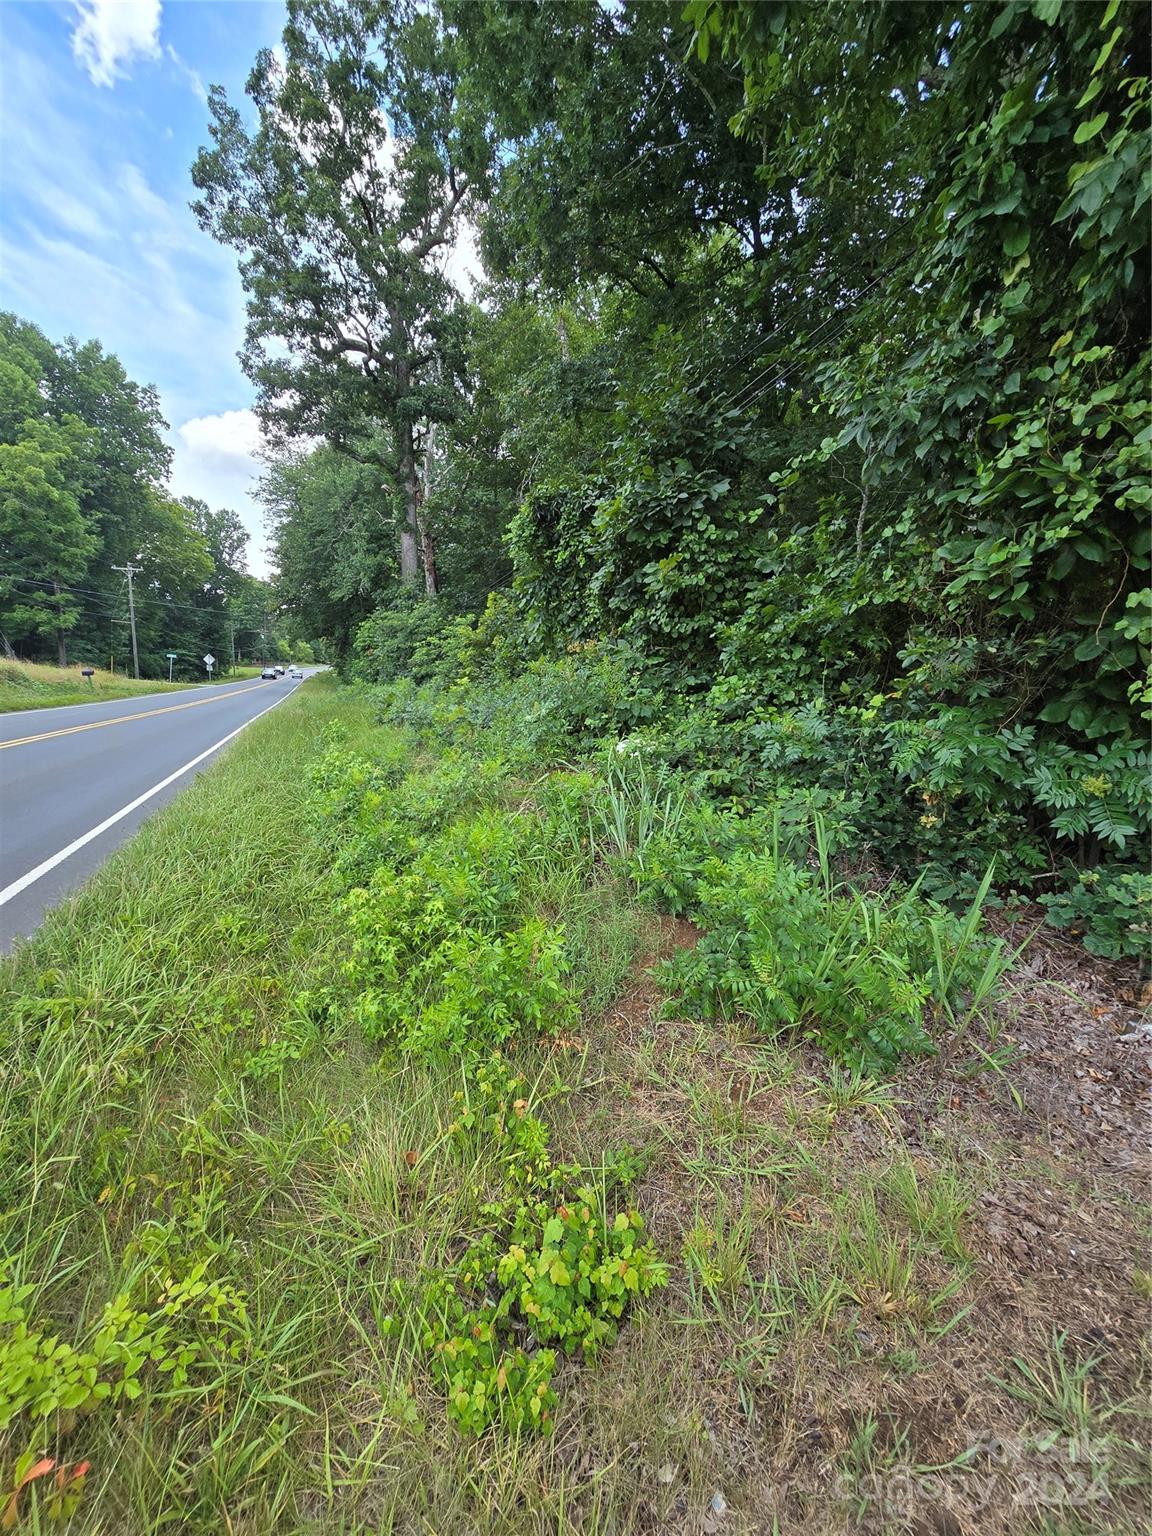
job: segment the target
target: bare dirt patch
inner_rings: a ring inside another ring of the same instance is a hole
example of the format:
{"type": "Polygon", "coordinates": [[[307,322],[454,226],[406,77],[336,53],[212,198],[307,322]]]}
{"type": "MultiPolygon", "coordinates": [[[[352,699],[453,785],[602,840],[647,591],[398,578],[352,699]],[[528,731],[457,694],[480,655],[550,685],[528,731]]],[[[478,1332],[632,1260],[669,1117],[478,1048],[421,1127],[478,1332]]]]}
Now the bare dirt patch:
{"type": "MultiPolygon", "coordinates": [[[[815,1046],[765,1041],[738,1029],[663,1018],[652,963],[699,936],[690,924],[664,921],[652,953],[604,1020],[596,1049],[599,1082],[597,1136],[643,1148],[648,1161],[633,1196],[672,1266],[669,1288],[644,1323],[643,1356],[620,1341],[609,1375],[630,1372],[630,1414],[660,1413],[613,1453],[635,1461],[632,1511],[635,1531],[1010,1533],[1143,1532],[1150,1517],[1146,1421],[1149,1036],[1136,973],[1090,959],[1049,933],[1033,938],[1019,958],[991,1025],[941,1038],[941,1051],[877,1085],[838,1075],[815,1046]]],[[[609,1449],[571,1443],[565,1455],[602,1469],[609,1449]]]]}

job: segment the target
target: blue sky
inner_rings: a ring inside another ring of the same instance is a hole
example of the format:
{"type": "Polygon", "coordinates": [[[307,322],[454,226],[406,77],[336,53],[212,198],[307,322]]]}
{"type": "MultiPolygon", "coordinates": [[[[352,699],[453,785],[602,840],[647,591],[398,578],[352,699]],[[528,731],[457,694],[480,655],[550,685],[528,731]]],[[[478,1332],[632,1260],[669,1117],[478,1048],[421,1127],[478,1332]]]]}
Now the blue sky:
{"type": "Polygon", "coordinates": [[[189,168],[207,136],[206,86],[218,83],[237,101],[257,50],[278,42],[284,7],[274,0],[0,0],[0,306],[38,324],[52,340],[94,338],[120,357],[133,378],[158,387],[174,450],[173,490],[236,509],[252,533],[248,562],[255,573],[265,575],[261,513],[250,498],[259,435],[250,409],[253,393],[236,360],[243,332],[243,299],[233,255],[201,233],[188,205],[193,193],[189,168]]]}

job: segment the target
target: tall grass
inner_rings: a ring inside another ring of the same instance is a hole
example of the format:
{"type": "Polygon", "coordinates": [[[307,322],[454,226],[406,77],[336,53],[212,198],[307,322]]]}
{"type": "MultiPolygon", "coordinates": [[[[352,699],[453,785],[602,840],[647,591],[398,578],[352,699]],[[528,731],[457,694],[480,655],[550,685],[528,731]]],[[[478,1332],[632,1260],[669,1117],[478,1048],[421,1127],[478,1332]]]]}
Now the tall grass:
{"type": "MultiPolygon", "coordinates": [[[[446,1131],[461,1073],[452,1059],[377,1058],[338,1007],[327,1014],[313,1049],[254,1079],[248,1067],[285,1037],[309,997],[341,996],[344,931],[332,875],[331,826],[310,815],[299,783],[334,720],[348,749],[386,756],[396,745],[355,698],[319,678],[241,737],[228,753],[127,846],[0,971],[0,1276],[17,1292],[29,1326],[80,1351],[95,1348],[105,1307],[124,1294],[148,1311],[160,1273],[147,1257],[160,1244],[164,1262],[246,1298],[239,1337],[208,1332],[186,1383],[147,1366],[137,1400],[38,1418],[4,1413],[6,1338],[0,1317],[0,1476],[44,1455],[66,1470],[90,1463],[69,1529],[96,1533],[176,1529],[186,1532],[391,1529],[419,1506],[434,1511],[435,1528],[460,1531],[562,1531],[574,1517],[572,1487],[544,1471],[545,1443],[472,1443],[453,1430],[421,1368],[424,1319],[412,1302],[425,1276],[449,1268],[478,1220],[478,1202],[504,1178],[498,1150],[480,1143],[466,1157],[446,1131]]],[[[571,906],[572,936],[590,1007],[604,1007],[630,966],[644,923],[544,877],[534,897],[571,906]]],[[[527,1040],[517,1050],[530,1111],[558,1088],[555,1059],[527,1040]]],[[[42,1523],[53,1511],[51,1478],[21,1493],[19,1509],[42,1523]]]]}
{"type": "Polygon", "coordinates": [[[640,753],[621,753],[609,763],[600,797],[589,813],[589,836],[592,847],[602,857],[621,861],[632,860],[635,875],[643,877],[647,847],[658,836],[674,838],[690,804],[688,787],[662,763],[648,763],[640,753]]]}
{"type": "MultiPolygon", "coordinates": [[[[842,1532],[834,1458],[843,1402],[886,1413],[913,1389],[919,1355],[928,1373],[979,1347],[997,1315],[987,1306],[967,1333],[982,1171],[935,1157],[936,1140],[901,1153],[898,1101],[870,1076],[837,1071],[817,1088],[786,1044],[738,1043],[703,1023],[618,1028],[608,1005],[631,985],[654,925],[587,851],[583,831],[533,864],[524,899],[564,929],[584,1014],[578,1040],[512,1042],[527,1114],[543,1113],[555,1128],[554,1157],[632,1180],[672,1274],[665,1300],[636,1315],[594,1370],[564,1362],[554,1438],[458,1434],[424,1368],[422,1283],[451,1267],[484,1228],[483,1207],[507,1176],[499,1145],[449,1134],[454,1094],[466,1085],[458,1059],[381,1051],[351,1025],[338,880],[342,837],[371,838],[366,819],[314,816],[301,785],[335,724],[344,746],[381,767],[369,787],[382,817],[398,797],[443,799],[444,821],[498,804],[534,815],[548,798],[470,765],[417,762],[410,739],[378,729],[357,697],[318,677],[242,735],[217,764],[151,822],[0,971],[0,1269],[19,1290],[29,1327],[80,1351],[95,1347],[105,1306],[121,1295],[152,1316],[190,1264],[204,1283],[245,1297],[244,1319],[229,1332],[204,1325],[186,1381],[149,1363],[134,1401],[6,1416],[3,1391],[17,1330],[0,1321],[0,1516],[29,1456],[51,1458],[54,1469],[18,1495],[19,1528],[103,1536],[171,1530],[196,1536],[436,1531],[455,1536],[558,1536],[615,1531],[709,1529],[722,1490],[732,1533],[770,1528],[772,1501],[808,1476],[793,1525],[814,1532],[842,1532]],[[89,1464],[74,1511],[53,1522],[53,1476],[89,1464]],[[828,1443],[805,1438],[818,1408],[828,1443]]],[[[651,778],[642,801],[619,784],[596,827],[603,846],[631,852],[676,821],[680,792],[651,778]]],[[[999,1407],[1055,1421],[1024,1343],[1015,1296],[1002,1358],[1020,1357],[999,1407]]]]}
{"type": "Polygon", "coordinates": [[[203,685],[139,679],[97,668],[90,682],[82,676],[79,667],[63,668],[46,664],[0,661],[0,713],[133,697],[203,685]]]}

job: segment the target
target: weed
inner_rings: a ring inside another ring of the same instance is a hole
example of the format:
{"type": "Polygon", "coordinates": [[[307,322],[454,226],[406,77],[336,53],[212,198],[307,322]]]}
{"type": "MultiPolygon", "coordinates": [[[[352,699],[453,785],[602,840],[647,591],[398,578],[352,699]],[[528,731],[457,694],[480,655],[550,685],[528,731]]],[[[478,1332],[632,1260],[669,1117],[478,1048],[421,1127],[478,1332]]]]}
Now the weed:
{"type": "Polygon", "coordinates": [[[566,1170],[553,1170],[547,1156],[548,1128],[528,1112],[523,1083],[499,1057],[467,1071],[465,1090],[456,1095],[458,1114],[450,1133],[465,1144],[493,1137],[502,1147],[500,1162],[509,1194],[482,1208],[493,1229],[471,1245],[449,1273],[435,1275],[426,1285],[418,1308],[424,1323],[423,1342],[445,1387],[449,1415],[464,1429],[479,1434],[494,1421],[512,1429],[550,1429],[556,1398],[551,1386],[556,1346],[589,1362],[613,1339],[627,1304],[666,1282],[667,1270],[643,1238],[643,1222],[637,1212],[625,1210],[609,1215],[603,1190],[582,1184],[567,1199],[560,1193],[566,1170]]]}
{"type": "Polygon", "coordinates": [[[1012,1375],[994,1380],[1010,1395],[1025,1403],[1031,1412],[1070,1438],[1080,1438],[1092,1433],[1117,1411],[1115,1405],[1099,1405],[1093,1400],[1092,1377],[1100,1358],[1092,1356],[1076,1361],[1070,1358],[1067,1334],[1054,1331],[1044,1361],[1035,1363],[1018,1356],[1011,1359],[1012,1375]]]}
{"type": "Polygon", "coordinates": [[[658,840],[675,841],[689,804],[689,786],[662,762],[648,763],[641,748],[621,740],[609,759],[598,797],[589,814],[589,840],[594,851],[607,860],[614,860],[641,890],[648,883],[651,873],[648,862],[649,847],[658,840]]]}
{"type": "Polygon", "coordinates": [[[684,1255],[691,1283],[698,1283],[714,1301],[720,1296],[732,1297],[748,1283],[752,1236],[752,1218],[746,1203],[734,1213],[726,1200],[720,1200],[710,1218],[706,1219],[699,1214],[685,1242],[684,1255]]]}
{"type": "Polygon", "coordinates": [[[953,1015],[963,999],[969,1015],[987,1002],[1006,963],[1001,948],[978,939],[980,909],[990,886],[991,870],[962,921],[922,898],[915,887],[896,896],[872,897],[838,884],[832,870],[829,838],[822,818],[812,818],[818,868],[813,873],[783,856],[784,830],[778,816],[772,821],[770,853],[739,847],[730,857],[706,861],[690,909],[707,932],[699,944],[667,961],[662,974],[678,1011],[722,1018],[745,1016],[770,1033],[796,1028],[818,1040],[831,1054],[863,1070],[889,1068],[901,1054],[932,1050],[926,1026],[932,1003],[953,1015]]]}
{"type": "MultiPolygon", "coordinates": [[[[770,1475],[813,1533],[845,1525],[835,1490],[838,1424],[882,1426],[851,1453],[880,1467],[890,1448],[888,1410],[963,1385],[951,1364],[1004,1337],[983,1286],[970,1286],[980,1312],[967,1319],[967,1210],[982,1169],[901,1148],[898,1094],[875,1066],[834,1059],[819,1085],[791,1040],[649,1022],[641,986],[630,993],[626,1028],[596,1021],[658,938],[630,879],[594,860],[587,835],[599,774],[511,777],[500,758],[423,750],[410,733],[381,729],[349,692],[310,681],[140,834],[0,972],[0,1237],[27,1340],[54,1341],[62,1380],[46,1390],[75,1396],[111,1305],[96,1378],[109,1395],[40,1417],[27,1400],[0,1434],[0,1510],[39,1530],[56,1515],[73,1531],[399,1529],[418,1515],[446,1534],[687,1527],[722,1486],[736,1527],[772,1524],[749,1435],[765,1446],[770,1475]],[[321,761],[297,818],[252,817],[270,776],[293,781],[321,761]],[[373,988],[387,994],[386,954],[410,1007],[376,1034],[359,1017],[373,988]],[[529,1006],[549,942],[562,997],[529,1006]],[[550,1024],[580,1010],[584,1053],[564,1051],[550,1024]],[[450,999],[453,1028],[410,1038],[412,1025],[450,999]],[[883,1165],[860,1164],[878,1139],[889,1148],[883,1165]],[[159,1358],[129,1358],[163,1331],[159,1358]],[[823,1396],[848,1404],[851,1420],[825,1413],[823,1396]],[[824,1443],[809,1439],[808,1412],[824,1419],[824,1443]]],[[[673,836],[655,828],[645,848],[645,900],[662,877],[694,903],[704,863],[716,860],[717,878],[766,851],[802,875],[828,912],[851,895],[833,883],[834,848],[799,817],[737,816],[689,798],[673,836]]],[[[1110,1487],[1135,1473],[1098,1375],[1087,1386],[1107,1418],[1110,1487]]],[[[931,942],[903,951],[927,979],[926,1032],[934,1014],[931,942]]],[[[997,1419],[1034,1415],[1027,1403],[1000,1390],[997,1419]]]]}
{"type": "Polygon", "coordinates": [[[919,1168],[911,1157],[896,1157],[884,1175],[880,1188],[892,1198],[917,1238],[931,1242],[941,1255],[949,1260],[964,1261],[970,1256],[962,1234],[972,1206],[972,1199],[969,1189],[953,1168],[946,1165],[937,1167],[931,1174],[919,1168]]]}
{"type": "Polygon", "coordinates": [[[831,1066],[828,1079],[810,1091],[811,1096],[820,1100],[822,1117],[830,1124],[841,1114],[856,1110],[861,1110],[874,1117],[885,1130],[890,1130],[890,1113],[897,1101],[888,1087],[865,1075],[859,1067],[848,1069],[834,1062],[831,1066]]]}

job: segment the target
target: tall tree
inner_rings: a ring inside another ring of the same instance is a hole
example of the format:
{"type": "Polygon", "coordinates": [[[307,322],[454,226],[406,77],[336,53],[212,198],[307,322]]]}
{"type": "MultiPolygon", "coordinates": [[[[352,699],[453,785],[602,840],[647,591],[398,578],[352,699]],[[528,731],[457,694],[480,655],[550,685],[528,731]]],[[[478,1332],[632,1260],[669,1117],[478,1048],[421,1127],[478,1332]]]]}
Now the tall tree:
{"type": "Polygon", "coordinates": [[[272,464],[260,482],[259,494],[275,538],[277,566],[276,594],[313,636],[329,638],[337,656],[347,651],[356,627],[397,584],[394,544],[396,524],[380,492],[380,471],[376,466],[359,462],[325,445],[307,453],[285,456],[272,464]]]}
{"type": "Polygon", "coordinates": [[[53,419],[46,376],[52,349],[35,329],[6,316],[0,328],[0,627],[8,643],[37,646],[42,637],[53,637],[59,663],[66,666],[68,636],[80,619],[80,604],[68,588],[80,582],[99,541],[82,505],[94,446],[94,434],[73,414],[53,419]]]}
{"type": "MultiPolygon", "coordinates": [[[[403,581],[417,581],[420,567],[420,425],[452,417],[452,381],[459,365],[459,298],[443,267],[465,210],[484,188],[488,158],[485,137],[456,110],[455,41],[416,0],[289,1],[283,58],[263,51],[246,85],[257,115],[252,131],[219,86],[211,94],[213,148],[201,151],[192,175],[203,196],[193,205],[203,227],[237,251],[249,305],[244,367],[259,389],[259,411],[274,443],[318,436],[384,468],[401,497],[400,568],[403,581]]],[[[425,581],[434,590],[434,561],[425,561],[425,581]]]]}

